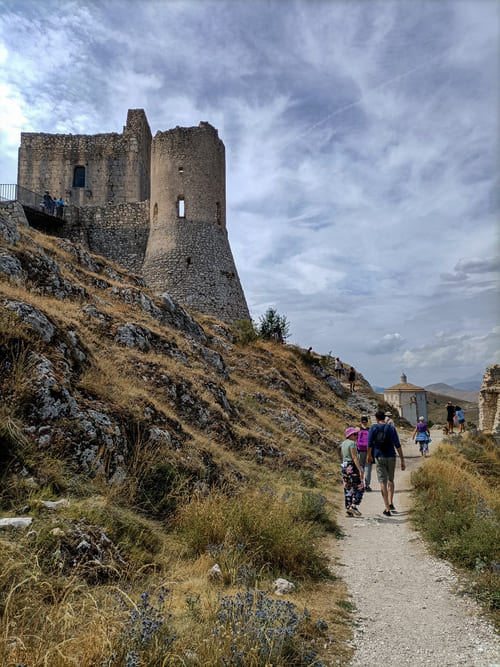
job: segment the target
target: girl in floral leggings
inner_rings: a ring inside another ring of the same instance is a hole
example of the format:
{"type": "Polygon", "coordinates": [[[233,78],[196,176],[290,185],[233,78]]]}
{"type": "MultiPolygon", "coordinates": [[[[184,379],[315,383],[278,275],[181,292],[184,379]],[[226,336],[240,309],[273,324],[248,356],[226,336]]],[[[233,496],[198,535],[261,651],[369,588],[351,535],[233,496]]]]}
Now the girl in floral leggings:
{"type": "Polygon", "coordinates": [[[358,506],[362,499],[364,491],[363,476],[363,471],[358,460],[356,444],[359,430],[353,427],[346,428],[346,439],[341,443],[342,459],[341,471],[343,480],[346,514],[346,516],[361,516],[358,506]]]}

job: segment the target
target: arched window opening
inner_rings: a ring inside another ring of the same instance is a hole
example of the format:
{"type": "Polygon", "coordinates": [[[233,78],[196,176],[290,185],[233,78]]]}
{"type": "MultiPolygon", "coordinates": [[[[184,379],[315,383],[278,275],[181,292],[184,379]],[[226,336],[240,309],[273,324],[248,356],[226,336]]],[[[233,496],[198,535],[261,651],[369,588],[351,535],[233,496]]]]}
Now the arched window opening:
{"type": "Polygon", "coordinates": [[[178,217],[180,218],[184,218],[185,216],[185,203],[184,198],[179,197],[178,200],[178,217]]]}
{"type": "Polygon", "coordinates": [[[187,257],[186,260],[186,265],[189,266],[190,266],[192,261],[191,257],[187,257]]]}
{"type": "Polygon", "coordinates": [[[216,218],[217,224],[221,225],[221,209],[220,202],[216,202],[216,218]]]}
{"type": "Polygon", "coordinates": [[[158,214],[158,204],[156,203],[154,204],[153,213],[153,223],[155,223],[157,222],[158,214]]]}
{"type": "Polygon", "coordinates": [[[74,170],[73,181],[73,187],[81,188],[85,187],[85,167],[81,166],[77,166],[74,170]]]}

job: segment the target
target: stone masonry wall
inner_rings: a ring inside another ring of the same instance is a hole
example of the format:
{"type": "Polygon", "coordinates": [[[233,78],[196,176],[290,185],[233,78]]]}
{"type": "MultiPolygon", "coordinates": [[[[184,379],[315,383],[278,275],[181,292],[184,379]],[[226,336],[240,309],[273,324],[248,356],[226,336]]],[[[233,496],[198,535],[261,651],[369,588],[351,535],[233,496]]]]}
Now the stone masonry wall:
{"type": "Polygon", "coordinates": [[[492,365],[487,368],[484,376],[483,381],[479,395],[479,430],[490,431],[500,436],[500,365],[492,365]]]}
{"type": "Polygon", "coordinates": [[[200,222],[185,221],[183,225],[177,226],[170,230],[168,241],[156,253],[148,250],[147,265],[147,272],[142,272],[148,283],[160,292],[165,291],[189,309],[205,314],[212,315],[229,322],[250,317],[244,294],[240,283],[229,244],[226,231],[216,226],[200,222]],[[196,248],[193,247],[193,238],[196,238],[196,248]]]}
{"type": "Polygon", "coordinates": [[[140,110],[130,110],[128,119],[131,124],[124,127],[124,134],[72,135],[33,133],[21,133],[18,168],[18,185],[34,192],[43,193],[46,189],[54,197],[62,197],[66,204],[78,206],[95,206],[132,201],[141,201],[149,198],[151,133],[144,112],[140,110]],[[75,167],[85,167],[85,187],[73,187],[75,167]]]}
{"type": "Polygon", "coordinates": [[[134,273],[141,274],[149,233],[149,201],[144,201],[97,207],[85,207],[68,211],[68,218],[65,223],[63,233],[66,238],[79,243],[92,252],[103,256],[114,261],[134,273]]]}

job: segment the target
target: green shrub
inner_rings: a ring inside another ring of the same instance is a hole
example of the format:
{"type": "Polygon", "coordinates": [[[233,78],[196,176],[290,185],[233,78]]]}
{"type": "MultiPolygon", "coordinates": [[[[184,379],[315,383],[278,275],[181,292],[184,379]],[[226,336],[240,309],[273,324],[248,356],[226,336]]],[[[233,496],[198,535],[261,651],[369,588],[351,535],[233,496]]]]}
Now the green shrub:
{"type": "Polygon", "coordinates": [[[259,332],[264,339],[272,339],[278,329],[281,334],[281,339],[277,342],[285,342],[290,336],[290,324],[285,315],[281,315],[273,308],[269,308],[264,315],[260,317],[259,332]]]}
{"type": "Polygon", "coordinates": [[[259,334],[252,320],[248,319],[242,319],[234,322],[233,327],[237,343],[241,345],[246,345],[250,343],[254,342],[259,338],[259,334]]]}
{"type": "Polygon", "coordinates": [[[181,498],[181,489],[186,484],[186,480],[171,466],[167,464],[157,464],[152,467],[143,474],[137,482],[135,498],[135,506],[149,516],[156,518],[168,519],[174,513],[178,503],[181,498]]]}

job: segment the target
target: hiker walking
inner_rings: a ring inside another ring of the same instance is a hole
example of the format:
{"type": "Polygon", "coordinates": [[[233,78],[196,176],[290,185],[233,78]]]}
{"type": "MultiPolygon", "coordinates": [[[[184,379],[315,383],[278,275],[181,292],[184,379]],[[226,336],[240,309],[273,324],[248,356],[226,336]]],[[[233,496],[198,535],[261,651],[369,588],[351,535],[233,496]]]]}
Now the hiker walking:
{"type": "Polygon", "coordinates": [[[343,365],[339,358],[340,357],[336,357],[335,362],[335,372],[338,379],[340,380],[342,376],[343,370],[343,365]]]}
{"type": "Polygon", "coordinates": [[[353,366],[351,366],[348,375],[348,379],[351,393],[355,391],[356,373],[356,372],[353,366]]]}
{"type": "Polygon", "coordinates": [[[394,488],[394,481],[396,458],[396,450],[400,458],[401,466],[401,470],[405,471],[405,463],[403,453],[397,432],[394,426],[385,423],[385,411],[377,411],[375,415],[377,423],[370,428],[368,443],[368,451],[367,462],[372,464],[375,459],[377,477],[380,485],[385,507],[383,514],[389,517],[396,509],[393,504],[394,488]]]}
{"type": "Polygon", "coordinates": [[[372,490],[370,486],[371,479],[372,465],[367,463],[369,429],[368,424],[368,416],[361,416],[361,425],[358,433],[357,444],[357,451],[358,459],[364,475],[364,492],[371,492],[372,490]]]}
{"type": "Polygon", "coordinates": [[[426,457],[429,453],[430,433],[427,425],[423,416],[421,416],[414,430],[412,437],[419,446],[420,452],[422,456],[426,457]]]}
{"type": "Polygon", "coordinates": [[[359,430],[353,427],[347,427],[345,434],[346,438],[341,444],[341,455],[342,459],[341,470],[343,481],[345,504],[345,510],[346,516],[362,516],[358,508],[363,496],[363,471],[358,460],[356,444],[359,430]]]}

